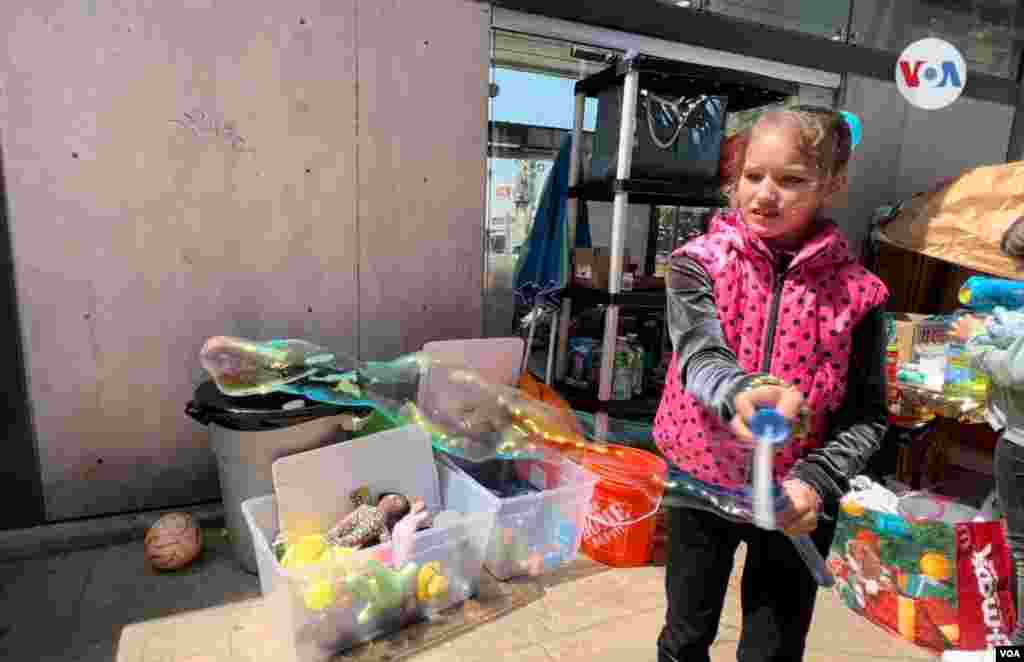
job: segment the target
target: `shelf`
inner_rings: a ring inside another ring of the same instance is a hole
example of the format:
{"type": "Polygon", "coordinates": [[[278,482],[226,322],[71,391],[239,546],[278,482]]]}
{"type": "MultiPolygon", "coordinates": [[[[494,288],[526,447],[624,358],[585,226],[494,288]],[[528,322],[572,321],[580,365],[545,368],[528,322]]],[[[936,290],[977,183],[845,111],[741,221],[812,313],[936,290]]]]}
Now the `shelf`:
{"type": "Polygon", "coordinates": [[[627,420],[652,420],[656,414],[660,399],[658,395],[646,394],[638,398],[627,400],[616,400],[605,402],[600,401],[596,394],[591,391],[577,388],[563,382],[554,385],[555,390],[566,400],[573,409],[589,413],[604,411],[612,418],[627,420]]]}
{"type": "Polygon", "coordinates": [[[669,95],[679,95],[683,92],[690,94],[705,94],[728,97],[727,110],[731,113],[777,103],[799,92],[797,84],[768,77],[729,69],[661,59],[641,55],[629,60],[622,60],[604,70],[579,81],[575,85],[575,93],[595,97],[603,91],[621,84],[626,75],[633,71],[640,72],[640,87],[655,93],[669,95]]]}
{"type": "Polygon", "coordinates": [[[719,208],[727,206],[728,202],[723,194],[713,184],[697,190],[683,182],[664,180],[627,179],[629,180],[592,180],[579,186],[570,187],[568,194],[570,198],[590,201],[613,202],[616,194],[621,191],[629,193],[629,204],[642,204],[706,208],[719,208]]]}
{"type": "Polygon", "coordinates": [[[662,310],[666,306],[665,289],[642,290],[622,292],[612,296],[605,290],[589,288],[576,285],[571,285],[564,290],[563,296],[572,300],[574,309],[578,307],[615,304],[625,308],[662,310]]]}

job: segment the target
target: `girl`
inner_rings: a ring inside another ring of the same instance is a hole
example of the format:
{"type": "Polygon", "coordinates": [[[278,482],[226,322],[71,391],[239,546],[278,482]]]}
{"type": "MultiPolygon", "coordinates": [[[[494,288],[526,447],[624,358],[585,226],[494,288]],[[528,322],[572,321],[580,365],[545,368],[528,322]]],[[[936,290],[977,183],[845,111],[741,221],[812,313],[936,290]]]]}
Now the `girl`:
{"type": "MultiPolygon", "coordinates": [[[[991,393],[988,405],[988,419],[993,428],[1001,434],[995,450],[994,469],[997,498],[1006,520],[1007,540],[1014,560],[1017,578],[1017,609],[1024,607],[1024,332],[1024,312],[1007,312],[997,309],[995,317],[989,323],[982,341],[974,332],[976,326],[966,318],[957,326],[956,335],[968,342],[967,346],[973,367],[991,378],[991,393]]],[[[1017,220],[1005,233],[1001,243],[1002,251],[1011,257],[1024,258],[1024,220],[1017,220]]],[[[1020,618],[1010,641],[1015,645],[1024,645],[1024,619],[1020,618]]]]}
{"type": "Polygon", "coordinates": [[[778,519],[781,531],[766,531],[718,516],[712,508],[675,508],[671,510],[666,575],[668,606],[666,622],[658,642],[659,662],[706,662],[716,634],[738,543],[745,542],[747,551],[742,583],[742,630],[737,657],[741,662],[801,661],[818,587],[786,534],[810,534],[823,555],[828,553],[840,499],[886,433],[885,327],[882,309],[889,295],[883,283],[856,262],[838,228],[822,216],[822,210],[845,186],[852,136],[843,116],[828,109],[801,107],[767,112],[754,124],[730,188],[733,210],[712,220],[708,233],[673,252],[667,286],[669,328],[674,354],[654,428],[655,441],[668,459],[691,478],[718,489],[739,490],[749,483],[751,455],[748,422],[758,406],[774,406],[798,426],[798,437],[776,457],[775,472],[791,505],[778,519]]]}

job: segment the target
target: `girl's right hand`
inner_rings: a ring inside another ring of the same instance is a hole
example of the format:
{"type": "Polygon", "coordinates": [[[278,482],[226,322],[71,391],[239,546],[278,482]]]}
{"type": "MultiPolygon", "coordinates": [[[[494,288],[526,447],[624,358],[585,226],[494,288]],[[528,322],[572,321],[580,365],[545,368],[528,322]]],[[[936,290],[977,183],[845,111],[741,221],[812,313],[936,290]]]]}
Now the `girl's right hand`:
{"type": "Polygon", "coordinates": [[[792,423],[798,421],[804,401],[802,393],[797,388],[771,385],[764,385],[739,392],[734,399],[734,408],[735,414],[730,424],[733,432],[739,440],[753,443],[754,439],[749,427],[749,422],[759,408],[776,408],[786,420],[792,423]]]}

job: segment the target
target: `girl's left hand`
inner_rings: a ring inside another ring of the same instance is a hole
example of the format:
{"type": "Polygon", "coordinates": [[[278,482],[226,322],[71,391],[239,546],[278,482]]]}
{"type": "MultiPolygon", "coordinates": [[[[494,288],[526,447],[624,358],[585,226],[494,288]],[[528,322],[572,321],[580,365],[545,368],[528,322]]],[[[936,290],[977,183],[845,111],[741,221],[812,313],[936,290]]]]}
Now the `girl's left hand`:
{"type": "Polygon", "coordinates": [[[814,490],[800,481],[791,480],[783,483],[782,488],[790,501],[790,507],[780,515],[778,526],[787,535],[794,536],[808,534],[814,531],[817,525],[820,496],[814,490]]]}

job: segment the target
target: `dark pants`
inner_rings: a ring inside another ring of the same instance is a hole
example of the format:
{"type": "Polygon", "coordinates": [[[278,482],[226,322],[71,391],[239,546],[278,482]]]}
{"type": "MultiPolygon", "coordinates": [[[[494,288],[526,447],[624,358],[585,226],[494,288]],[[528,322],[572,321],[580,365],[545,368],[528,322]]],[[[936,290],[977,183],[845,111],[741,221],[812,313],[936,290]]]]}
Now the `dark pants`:
{"type": "MultiPolygon", "coordinates": [[[[997,497],[1007,524],[1007,540],[1015,566],[1017,581],[1017,598],[1018,610],[1024,606],[1024,447],[1000,437],[996,447],[994,469],[997,497]]],[[[1013,644],[1024,645],[1024,619],[1019,619],[1018,624],[1011,638],[1013,644]]]]}
{"type": "MultiPolygon", "coordinates": [[[[669,537],[667,545],[666,587],[668,604],[666,624],[658,640],[658,662],[710,662],[709,649],[716,637],[736,550],[740,542],[746,543],[746,557],[741,586],[742,628],[737,657],[740,662],[799,662],[803,657],[806,637],[810,627],[818,586],[789,538],[780,532],[764,530],[727,521],[709,512],[695,509],[673,508],[669,510],[669,537]]],[[[823,556],[827,554],[835,529],[835,520],[821,519],[812,537],[823,556]]]]}

